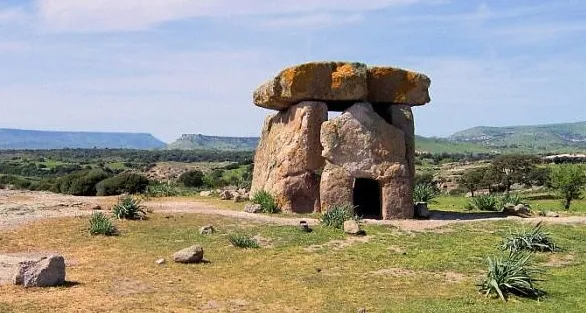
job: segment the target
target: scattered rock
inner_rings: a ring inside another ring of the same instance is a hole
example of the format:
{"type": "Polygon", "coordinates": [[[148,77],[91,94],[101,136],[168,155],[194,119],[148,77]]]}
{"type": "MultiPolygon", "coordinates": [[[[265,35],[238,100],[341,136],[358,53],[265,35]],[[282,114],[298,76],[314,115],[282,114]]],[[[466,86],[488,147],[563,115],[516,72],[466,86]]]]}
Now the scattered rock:
{"type": "Polygon", "coordinates": [[[161,265],[166,263],[166,260],[164,258],[160,258],[159,260],[158,258],[155,262],[156,264],[161,265]]]}
{"type": "Polygon", "coordinates": [[[260,205],[261,204],[253,204],[249,203],[248,205],[247,203],[244,209],[244,212],[251,213],[259,213],[263,210],[262,209],[260,205]]]}
{"type": "Polygon", "coordinates": [[[525,218],[531,216],[531,210],[526,205],[522,204],[515,205],[508,203],[503,207],[503,212],[509,215],[513,215],[525,218]]]}
{"type": "Polygon", "coordinates": [[[358,222],[354,220],[349,220],[344,222],[343,229],[345,233],[353,235],[364,235],[364,231],[360,229],[360,226],[358,222]]]}
{"type": "Polygon", "coordinates": [[[198,245],[193,245],[193,246],[186,248],[175,253],[173,256],[174,261],[178,263],[198,263],[202,261],[203,259],[204,252],[202,247],[198,245]]]}
{"type": "Polygon", "coordinates": [[[551,211],[547,211],[545,214],[545,217],[559,217],[559,214],[556,212],[551,211]]]}
{"type": "Polygon", "coordinates": [[[357,311],[357,313],[367,313],[366,308],[359,308],[357,311]]]}
{"type": "Polygon", "coordinates": [[[212,195],[212,191],[201,191],[199,194],[200,196],[205,197],[210,197],[212,195]]]}
{"type": "Polygon", "coordinates": [[[300,221],[299,224],[299,229],[303,232],[311,232],[312,230],[307,222],[308,221],[300,221]]]}
{"type": "Polygon", "coordinates": [[[88,209],[91,210],[102,210],[102,207],[99,205],[90,205],[88,209]]]}
{"type": "Polygon", "coordinates": [[[219,196],[221,200],[231,200],[233,199],[233,195],[231,191],[227,190],[225,190],[221,192],[219,196]]]}
{"type": "Polygon", "coordinates": [[[211,225],[204,225],[206,226],[202,226],[199,230],[199,233],[203,235],[207,235],[212,234],[215,232],[215,228],[211,225]]]}
{"type": "Polygon", "coordinates": [[[25,258],[17,263],[15,267],[12,279],[12,283],[16,285],[21,285],[25,287],[46,287],[62,285],[65,281],[65,261],[63,256],[55,255],[50,255],[46,256],[41,256],[25,258]]]}
{"type": "Polygon", "coordinates": [[[235,203],[243,202],[246,201],[246,200],[243,195],[239,194],[236,194],[233,199],[235,203]]]}
{"type": "Polygon", "coordinates": [[[415,215],[416,217],[428,219],[431,215],[430,211],[428,210],[427,203],[425,202],[417,202],[415,205],[415,215]]]}

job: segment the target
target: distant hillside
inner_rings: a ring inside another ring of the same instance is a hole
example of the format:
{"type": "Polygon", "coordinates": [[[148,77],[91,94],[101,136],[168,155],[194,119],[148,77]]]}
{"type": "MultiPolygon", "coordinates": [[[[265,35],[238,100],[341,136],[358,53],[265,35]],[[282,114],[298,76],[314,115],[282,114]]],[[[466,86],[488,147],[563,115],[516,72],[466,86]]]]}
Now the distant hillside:
{"type": "Polygon", "coordinates": [[[5,129],[0,128],[0,149],[51,149],[74,148],[105,148],[144,149],[159,149],[165,147],[165,143],[156,138],[150,134],[142,133],[120,133],[98,132],[72,132],[5,129]]]}
{"type": "Polygon", "coordinates": [[[259,139],[258,137],[231,137],[211,136],[207,136],[199,134],[183,134],[180,138],[168,145],[166,149],[172,149],[187,150],[191,149],[212,150],[237,151],[252,151],[256,149],[259,139]]]}
{"type": "Polygon", "coordinates": [[[485,147],[498,150],[514,150],[522,152],[531,152],[535,153],[546,152],[569,152],[584,151],[586,148],[586,122],[580,122],[576,123],[571,123],[529,126],[493,127],[476,127],[458,132],[447,138],[453,142],[478,144],[485,147]]]}
{"type": "Polygon", "coordinates": [[[416,144],[416,151],[434,153],[434,154],[441,153],[474,153],[472,154],[481,153],[497,153],[489,147],[474,143],[450,141],[444,138],[416,136],[415,142],[416,144]]]}

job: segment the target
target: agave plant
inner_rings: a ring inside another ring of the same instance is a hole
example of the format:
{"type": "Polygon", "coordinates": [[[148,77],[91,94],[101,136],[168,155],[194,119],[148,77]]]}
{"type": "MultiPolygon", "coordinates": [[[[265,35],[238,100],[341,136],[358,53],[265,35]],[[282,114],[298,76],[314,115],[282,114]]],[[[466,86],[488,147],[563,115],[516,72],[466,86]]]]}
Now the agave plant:
{"type": "Polygon", "coordinates": [[[264,190],[259,190],[259,191],[255,193],[252,197],[251,201],[256,204],[259,204],[263,213],[277,213],[280,211],[273,196],[268,192],[264,190]]]}
{"type": "Polygon", "coordinates": [[[503,208],[508,204],[518,205],[519,204],[525,204],[523,199],[519,194],[513,193],[505,193],[499,200],[499,208],[503,208]]]}
{"type": "Polygon", "coordinates": [[[116,218],[120,219],[137,220],[145,219],[146,217],[145,207],[140,204],[141,202],[140,200],[129,195],[120,198],[118,202],[112,209],[113,214],[116,218]]]}
{"type": "Polygon", "coordinates": [[[470,206],[476,209],[483,211],[497,211],[499,210],[498,205],[498,201],[496,197],[494,195],[490,194],[485,194],[483,195],[478,195],[470,200],[470,206]]]}
{"type": "MultiPolygon", "coordinates": [[[[353,218],[352,212],[354,211],[354,207],[350,204],[343,204],[341,205],[335,205],[331,207],[321,216],[320,223],[323,225],[336,228],[338,229],[342,229],[345,221],[353,218]]],[[[360,218],[356,217],[356,221],[360,218]]]]}
{"type": "Polygon", "coordinates": [[[535,286],[535,282],[542,281],[534,276],[544,273],[542,269],[532,267],[530,263],[530,254],[525,254],[517,251],[515,252],[509,252],[506,256],[488,258],[488,265],[487,274],[480,286],[480,291],[487,295],[495,294],[504,301],[506,301],[510,293],[521,297],[540,298],[544,292],[540,290],[535,286]]]}
{"type": "Polygon", "coordinates": [[[421,202],[432,203],[434,200],[439,194],[439,193],[436,187],[430,184],[424,183],[419,183],[415,185],[413,192],[413,198],[414,202],[421,202]]]}
{"type": "Polygon", "coordinates": [[[232,245],[239,248],[258,248],[260,247],[257,241],[245,235],[239,234],[230,234],[229,236],[229,240],[232,245]]]}
{"type": "Polygon", "coordinates": [[[544,252],[548,251],[553,252],[558,248],[548,232],[543,231],[541,223],[540,221],[532,230],[525,230],[523,229],[513,233],[506,237],[500,249],[512,251],[513,252],[524,250],[531,251],[544,252]]]}
{"type": "Polygon", "coordinates": [[[89,233],[92,235],[99,235],[112,236],[117,234],[117,230],[110,220],[106,215],[101,212],[96,212],[91,215],[89,222],[89,233]]]}

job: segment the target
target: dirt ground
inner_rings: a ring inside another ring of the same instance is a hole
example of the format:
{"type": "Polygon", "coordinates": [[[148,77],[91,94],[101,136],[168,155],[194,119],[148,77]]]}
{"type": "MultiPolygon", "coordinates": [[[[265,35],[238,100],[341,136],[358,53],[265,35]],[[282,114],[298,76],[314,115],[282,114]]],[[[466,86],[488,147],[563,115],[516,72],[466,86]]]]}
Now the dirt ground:
{"type": "MultiPolygon", "coordinates": [[[[0,189],[0,231],[18,227],[30,222],[48,218],[70,217],[90,215],[98,205],[104,210],[108,210],[117,200],[117,197],[81,197],[43,192],[0,189]]],[[[392,225],[408,231],[420,231],[431,230],[455,223],[463,223],[477,221],[500,219],[516,220],[535,223],[539,221],[556,224],[586,224],[586,216],[573,216],[553,218],[539,217],[521,219],[517,217],[505,216],[499,213],[465,213],[432,211],[432,217],[428,220],[395,220],[387,221],[365,220],[365,223],[392,225]]],[[[211,214],[283,225],[298,225],[300,220],[305,220],[311,225],[317,224],[318,220],[310,218],[288,217],[263,215],[216,208],[209,204],[187,198],[162,198],[143,202],[144,205],[158,213],[186,213],[211,214]]]]}

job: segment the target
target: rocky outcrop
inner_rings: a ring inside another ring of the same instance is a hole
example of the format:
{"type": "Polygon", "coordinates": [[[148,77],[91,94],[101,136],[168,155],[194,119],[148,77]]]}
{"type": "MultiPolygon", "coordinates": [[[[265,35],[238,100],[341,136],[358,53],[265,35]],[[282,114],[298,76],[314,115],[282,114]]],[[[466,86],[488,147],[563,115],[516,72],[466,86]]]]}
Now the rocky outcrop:
{"type": "Polygon", "coordinates": [[[319,179],[315,172],[323,166],[324,160],[321,155],[321,147],[319,136],[321,125],[327,118],[327,107],[324,103],[316,102],[302,102],[284,111],[268,117],[265,121],[260,142],[255,154],[253,179],[250,194],[254,195],[258,190],[265,190],[275,197],[278,205],[283,211],[304,212],[311,212],[319,210],[319,179]]]}

